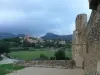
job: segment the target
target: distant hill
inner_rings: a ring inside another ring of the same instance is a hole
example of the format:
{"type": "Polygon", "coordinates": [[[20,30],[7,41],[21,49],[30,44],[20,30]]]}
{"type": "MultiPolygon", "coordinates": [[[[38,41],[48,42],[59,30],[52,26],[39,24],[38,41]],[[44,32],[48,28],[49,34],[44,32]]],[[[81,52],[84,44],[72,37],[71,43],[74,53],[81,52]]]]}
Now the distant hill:
{"type": "MultiPolygon", "coordinates": [[[[59,39],[70,40],[71,42],[72,38],[72,34],[70,35],[59,35],[52,33],[46,33],[45,35],[40,38],[47,40],[55,39],[59,39]]],[[[23,34],[18,34],[8,33],[4,32],[6,33],[0,32],[0,39],[10,38],[17,37],[25,37],[27,35],[23,34]]]]}
{"type": "Polygon", "coordinates": [[[26,35],[22,34],[17,34],[17,35],[10,33],[4,33],[0,32],[0,39],[10,38],[17,37],[24,37],[26,35]]]}
{"type": "Polygon", "coordinates": [[[47,34],[41,37],[41,38],[46,40],[57,39],[61,39],[68,40],[72,41],[72,34],[70,35],[59,35],[52,33],[45,33],[47,34]]]}
{"type": "Polygon", "coordinates": [[[25,37],[27,35],[23,34],[19,34],[15,36],[19,37],[25,37]]]}

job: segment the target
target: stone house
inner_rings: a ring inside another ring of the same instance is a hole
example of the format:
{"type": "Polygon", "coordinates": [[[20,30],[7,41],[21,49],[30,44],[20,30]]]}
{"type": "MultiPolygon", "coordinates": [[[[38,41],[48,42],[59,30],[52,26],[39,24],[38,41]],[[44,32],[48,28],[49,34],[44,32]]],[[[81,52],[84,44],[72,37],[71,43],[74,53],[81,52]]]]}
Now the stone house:
{"type": "Polygon", "coordinates": [[[66,41],[59,41],[59,44],[65,45],[66,43],[66,41]]]}
{"type": "Polygon", "coordinates": [[[22,44],[24,40],[27,40],[27,42],[32,43],[37,43],[39,41],[35,39],[34,40],[30,37],[29,36],[25,36],[24,39],[21,40],[22,44]]]}
{"type": "Polygon", "coordinates": [[[86,74],[91,75],[100,74],[100,0],[89,0],[89,8],[92,10],[90,18],[88,22],[87,21],[87,15],[85,14],[79,14],[76,18],[76,28],[74,32],[73,33],[72,49],[73,50],[72,53],[73,60],[75,60],[76,64],[77,67],[82,68],[85,70],[86,74]]]}

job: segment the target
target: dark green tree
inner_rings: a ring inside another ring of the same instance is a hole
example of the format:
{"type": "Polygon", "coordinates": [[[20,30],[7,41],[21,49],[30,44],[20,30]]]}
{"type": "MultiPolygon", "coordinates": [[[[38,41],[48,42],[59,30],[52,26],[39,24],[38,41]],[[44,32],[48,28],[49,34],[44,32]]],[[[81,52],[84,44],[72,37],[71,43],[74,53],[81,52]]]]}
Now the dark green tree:
{"type": "Polygon", "coordinates": [[[4,41],[9,42],[11,48],[12,47],[17,47],[21,45],[21,39],[17,37],[13,37],[15,38],[9,38],[3,39],[4,41]]]}
{"type": "Polygon", "coordinates": [[[48,58],[45,54],[41,53],[40,55],[40,59],[44,59],[47,60],[48,58]]]}
{"type": "Polygon", "coordinates": [[[4,41],[5,40],[0,40],[0,54],[7,53],[11,52],[10,51],[9,47],[9,43],[4,41]]]}
{"type": "Polygon", "coordinates": [[[32,47],[34,45],[26,40],[24,40],[23,43],[23,47],[32,47]]]}
{"type": "Polygon", "coordinates": [[[13,38],[8,38],[4,39],[4,41],[9,42],[15,42],[20,44],[21,42],[20,43],[21,39],[19,37],[15,37],[13,38]]]}
{"type": "Polygon", "coordinates": [[[55,53],[56,60],[65,60],[66,59],[66,55],[64,50],[59,50],[56,52],[55,53]]]}
{"type": "Polygon", "coordinates": [[[55,57],[50,57],[50,60],[55,60],[55,57]]]}

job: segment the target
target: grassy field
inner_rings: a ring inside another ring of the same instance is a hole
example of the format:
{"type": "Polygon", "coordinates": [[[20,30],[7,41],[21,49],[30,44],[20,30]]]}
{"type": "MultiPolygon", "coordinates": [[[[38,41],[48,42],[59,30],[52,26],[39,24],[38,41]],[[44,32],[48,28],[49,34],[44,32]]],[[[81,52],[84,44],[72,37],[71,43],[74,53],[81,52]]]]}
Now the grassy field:
{"type": "Polygon", "coordinates": [[[0,65],[0,75],[5,75],[12,72],[16,70],[19,70],[25,68],[22,66],[14,66],[11,64],[6,64],[4,65],[0,65]]]}
{"type": "MultiPolygon", "coordinates": [[[[26,60],[30,60],[34,58],[38,58],[42,52],[44,54],[49,58],[52,56],[54,56],[55,51],[46,50],[44,51],[21,51],[15,52],[11,52],[10,55],[11,56],[15,58],[23,59],[26,60]]],[[[66,51],[66,56],[70,57],[71,59],[72,53],[71,55],[71,51],[66,51]]]]}

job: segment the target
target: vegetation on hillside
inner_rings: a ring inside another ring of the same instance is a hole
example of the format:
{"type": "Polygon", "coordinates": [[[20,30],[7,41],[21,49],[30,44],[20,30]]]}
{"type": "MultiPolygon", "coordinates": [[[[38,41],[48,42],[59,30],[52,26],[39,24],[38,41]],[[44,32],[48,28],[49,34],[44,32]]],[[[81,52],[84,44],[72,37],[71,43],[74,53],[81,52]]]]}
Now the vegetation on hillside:
{"type": "Polygon", "coordinates": [[[7,53],[9,53],[10,52],[9,47],[9,43],[2,40],[0,40],[0,54],[7,53]]]}
{"type": "MultiPolygon", "coordinates": [[[[33,43],[35,42],[31,43],[26,40],[21,39],[17,37],[15,38],[8,38],[0,40],[0,54],[6,53],[7,54],[9,53],[11,57],[22,59],[28,60],[29,59],[39,58],[44,55],[46,57],[48,57],[48,59],[56,58],[57,60],[66,59],[65,55],[66,57],[66,53],[67,52],[67,57],[68,55],[67,59],[69,57],[71,57],[71,51],[70,53],[71,49],[71,42],[67,42],[59,39],[55,40],[44,40],[44,42],[39,42],[39,41],[35,43],[33,43]],[[21,53],[22,52],[15,52],[14,54],[14,51],[25,51],[21,53]],[[63,44],[61,44],[61,42],[66,42],[63,44]],[[40,49],[40,51],[37,51],[37,49],[40,49]],[[67,51],[65,53],[65,49],[67,51]],[[21,42],[22,40],[24,41],[22,42],[21,42]],[[57,50],[57,52],[54,51],[57,50]],[[69,53],[68,51],[69,49],[69,53]],[[28,54],[29,52],[29,56],[28,54]],[[60,49],[62,50],[59,50],[60,49]]],[[[35,40],[37,40],[36,38],[35,40]]]]}
{"type": "MultiPolygon", "coordinates": [[[[11,38],[7,39],[4,39],[0,40],[0,55],[4,53],[6,53],[7,56],[9,53],[10,58],[14,58],[18,59],[27,60],[39,59],[40,61],[40,59],[45,60],[67,60],[71,59],[71,54],[72,56],[71,51],[71,42],[66,42],[65,44],[61,44],[58,42],[62,40],[44,40],[44,42],[31,43],[26,40],[24,40],[22,44],[21,40],[23,39],[17,38],[11,38]],[[53,48],[53,50],[51,49],[49,48],[53,48]]],[[[12,64],[9,64],[5,65],[0,65],[0,75],[4,75],[11,72],[15,70],[23,69],[25,67],[21,66],[14,66],[13,68],[12,64]]],[[[0,59],[2,59],[1,56],[0,59]]]]}

